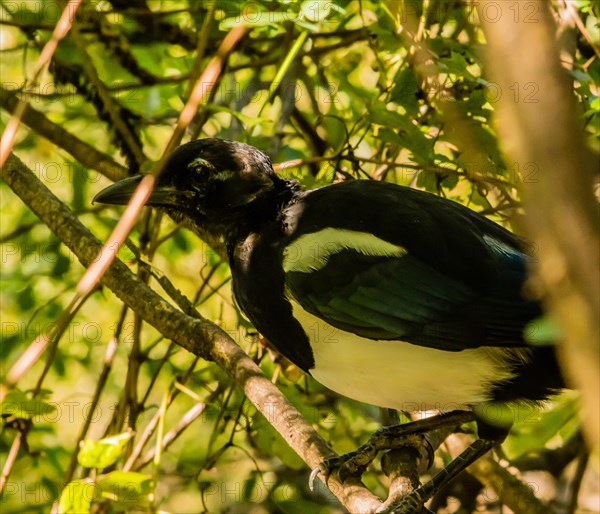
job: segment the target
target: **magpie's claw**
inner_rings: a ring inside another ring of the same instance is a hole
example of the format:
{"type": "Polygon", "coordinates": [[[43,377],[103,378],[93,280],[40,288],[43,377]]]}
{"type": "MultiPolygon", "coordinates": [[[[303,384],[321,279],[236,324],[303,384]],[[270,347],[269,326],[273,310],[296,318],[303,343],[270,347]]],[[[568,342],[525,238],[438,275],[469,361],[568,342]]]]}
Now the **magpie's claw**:
{"type": "Polygon", "coordinates": [[[310,491],[313,492],[314,488],[314,482],[317,476],[320,472],[322,472],[321,466],[316,466],[318,467],[313,468],[310,474],[308,483],[310,491]]]}
{"type": "Polygon", "coordinates": [[[374,459],[378,451],[370,448],[364,448],[369,446],[369,442],[355,451],[343,455],[330,458],[325,460],[318,466],[312,470],[309,479],[309,486],[312,491],[315,478],[322,473],[326,483],[331,476],[335,475],[341,482],[345,482],[352,478],[359,479],[366,470],[368,466],[374,459]]]}
{"type": "Polygon", "coordinates": [[[351,478],[359,479],[380,451],[396,449],[409,446],[423,451],[427,456],[429,466],[433,463],[434,455],[434,450],[426,435],[428,431],[434,430],[450,423],[460,424],[472,419],[472,413],[463,411],[453,411],[451,412],[401,425],[384,427],[375,432],[367,442],[352,452],[325,460],[310,473],[309,484],[312,489],[317,474],[322,474],[326,483],[333,474],[343,483],[351,478]]]}
{"type": "Polygon", "coordinates": [[[351,478],[360,478],[376,455],[376,451],[374,454],[363,452],[361,447],[359,450],[326,460],[320,465],[324,469],[323,474],[328,477],[334,474],[338,477],[341,482],[345,482],[351,478]]]}
{"type": "Polygon", "coordinates": [[[416,448],[422,448],[424,445],[431,462],[433,459],[433,450],[423,434],[403,434],[401,438],[393,439],[388,438],[388,428],[384,428],[375,433],[368,442],[362,445],[356,450],[340,456],[333,457],[324,461],[317,467],[312,470],[309,480],[309,485],[311,488],[317,475],[321,473],[327,482],[329,477],[335,475],[342,483],[347,481],[352,478],[359,479],[381,450],[388,450],[400,448],[404,446],[412,446],[416,448]]]}

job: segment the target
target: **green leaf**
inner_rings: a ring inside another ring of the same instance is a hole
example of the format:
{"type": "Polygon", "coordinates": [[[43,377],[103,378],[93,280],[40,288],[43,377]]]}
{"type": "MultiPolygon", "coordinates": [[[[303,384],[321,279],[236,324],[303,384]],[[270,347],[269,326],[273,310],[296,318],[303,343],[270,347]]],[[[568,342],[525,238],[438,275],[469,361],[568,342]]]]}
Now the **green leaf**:
{"type": "Polygon", "coordinates": [[[17,294],[17,302],[22,311],[28,310],[34,307],[36,302],[36,299],[33,288],[31,284],[27,284],[27,286],[17,294]]]}
{"type": "MultiPolygon", "coordinates": [[[[552,441],[556,438],[562,439],[562,443],[573,434],[573,427],[577,427],[579,406],[578,395],[572,392],[566,392],[555,399],[556,405],[550,410],[542,410],[533,406],[524,404],[513,407],[515,423],[503,446],[509,458],[513,459],[524,453],[549,446],[552,441]]],[[[558,440],[555,445],[560,445],[558,440]]]]}
{"type": "Polygon", "coordinates": [[[391,95],[390,97],[392,101],[401,105],[409,112],[412,114],[416,114],[419,106],[417,94],[420,90],[420,88],[413,68],[404,68],[399,71],[394,79],[394,85],[391,91],[391,95]]]}
{"type": "Polygon", "coordinates": [[[78,454],[78,461],[81,466],[89,468],[103,469],[115,463],[122,453],[124,447],[134,434],[131,431],[102,439],[98,441],[89,440],[85,440],[78,454]]]}
{"type": "Polygon", "coordinates": [[[381,125],[396,128],[410,129],[411,121],[397,112],[389,110],[381,103],[374,106],[369,112],[369,117],[372,122],[381,125]]]}
{"type": "Polygon", "coordinates": [[[345,12],[343,8],[333,3],[329,0],[305,0],[301,5],[300,10],[302,17],[307,20],[315,23],[324,21],[329,16],[332,11],[343,13],[345,12]]]}
{"type": "Polygon", "coordinates": [[[474,80],[477,78],[467,69],[470,65],[463,55],[454,51],[451,51],[450,58],[440,59],[439,63],[442,70],[446,72],[457,76],[458,77],[470,80],[474,80]]]}
{"type": "Polygon", "coordinates": [[[427,191],[435,193],[439,193],[439,189],[440,181],[439,177],[434,173],[424,170],[418,172],[416,184],[418,187],[423,188],[427,191]]]}
{"type": "Polygon", "coordinates": [[[529,344],[541,346],[554,344],[558,340],[560,339],[561,333],[559,326],[555,320],[549,317],[542,317],[532,321],[525,327],[524,334],[524,338],[529,344]]]}
{"type": "Polygon", "coordinates": [[[61,277],[69,270],[71,261],[70,259],[58,250],[56,256],[56,260],[54,265],[51,271],[51,276],[59,278],[61,277]]]}
{"type": "Polygon", "coordinates": [[[4,400],[0,405],[0,415],[3,417],[14,417],[20,419],[33,419],[36,417],[43,417],[55,411],[55,407],[42,400],[40,397],[31,400],[28,394],[20,390],[11,390],[6,396],[4,400]]]}
{"type": "Polygon", "coordinates": [[[81,164],[70,162],[68,166],[69,179],[73,185],[72,209],[77,210],[82,210],[88,206],[86,202],[86,192],[89,178],[84,167],[81,164]]]}
{"type": "Polygon", "coordinates": [[[141,473],[116,470],[106,475],[97,481],[97,485],[103,498],[114,502],[116,510],[123,509],[130,510],[148,507],[152,504],[155,484],[151,476],[141,473]]]}
{"type": "Polygon", "coordinates": [[[182,231],[177,231],[171,239],[177,248],[178,248],[184,252],[189,252],[191,248],[190,246],[190,242],[188,238],[182,231]]]}
{"type": "Polygon", "coordinates": [[[243,5],[241,12],[236,16],[226,18],[221,21],[218,28],[223,31],[228,31],[241,24],[251,27],[260,27],[278,24],[291,21],[295,22],[299,20],[299,16],[296,10],[291,8],[286,11],[268,11],[261,5],[257,3],[243,5]],[[249,6],[253,7],[250,10],[249,6]]]}
{"type": "Polygon", "coordinates": [[[245,115],[239,112],[221,105],[213,105],[208,108],[211,112],[224,112],[229,114],[237,119],[244,124],[245,128],[250,128],[257,124],[266,123],[272,123],[273,121],[270,117],[255,116],[251,116],[245,115]]]}
{"type": "Polygon", "coordinates": [[[92,501],[96,495],[96,486],[89,478],[82,480],[76,480],[67,484],[61,493],[58,509],[59,514],[85,514],[91,512],[91,505],[92,501]]]}

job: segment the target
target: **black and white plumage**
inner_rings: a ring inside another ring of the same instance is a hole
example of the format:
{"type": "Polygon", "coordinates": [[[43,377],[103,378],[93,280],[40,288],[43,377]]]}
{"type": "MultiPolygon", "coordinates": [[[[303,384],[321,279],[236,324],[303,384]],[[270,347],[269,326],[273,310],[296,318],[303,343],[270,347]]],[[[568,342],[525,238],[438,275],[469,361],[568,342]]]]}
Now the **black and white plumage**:
{"type": "MultiPolygon", "coordinates": [[[[148,202],[197,232],[200,227],[225,241],[231,267],[235,297],[245,314],[278,351],[333,391],[368,403],[401,410],[450,410],[492,401],[541,401],[563,385],[552,347],[528,346],[522,335],[527,324],[542,314],[539,303],[522,297],[527,257],[521,240],[500,226],[461,205],[421,191],[377,181],[350,181],[310,191],[301,191],[296,182],[278,178],[267,155],[244,143],[206,138],[183,145],[173,154],[148,202]]],[[[134,176],[109,187],[97,195],[97,202],[125,204],[140,179],[134,176]]]]}

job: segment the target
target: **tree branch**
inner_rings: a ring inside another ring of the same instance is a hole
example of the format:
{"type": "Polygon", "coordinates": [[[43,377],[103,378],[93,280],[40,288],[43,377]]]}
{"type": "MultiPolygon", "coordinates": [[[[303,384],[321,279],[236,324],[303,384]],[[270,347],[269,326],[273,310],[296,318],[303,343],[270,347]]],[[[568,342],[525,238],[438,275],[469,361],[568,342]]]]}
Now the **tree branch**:
{"type": "MultiPolygon", "coordinates": [[[[553,512],[536,497],[532,488],[511,473],[492,458],[490,453],[469,466],[468,471],[474,475],[484,486],[497,493],[500,501],[514,512],[525,512],[529,514],[548,514],[553,512]]],[[[452,458],[456,458],[464,449],[472,443],[472,437],[464,434],[455,434],[446,440],[446,445],[452,458]]]]}
{"type": "MultiPolygon", "coordinates": [[[[113,181],[120,180],[128,176],[127,169],[108,156],[64,129],[59,125],[51,121],[42,113],[27,105],[23,114],[22,122],[33,130],[73,156],[79,162],[90,169],[94,169],[113,181]]],[[[15,93],[4,88],[0,88],[0,107],[12,114],[18,103],[18,99],[15,93]]]]}
{"type": "MultiPolygon", "coordinates": [[[[311,468],[315,468],[325,459],[336,455],[327,444],[297,410],[270,381],[262,371],[222,329],[205,319],[193,318],[179,311],[163,299],[136,276],[120,261],[116,259],[101,280],[110,289],[128,306],[163,335],[194,354],[215,362],[241,387],[248,398],[292,448],[311,468]]],[[[87,230],[64,204],[12,153],[1,171],[1,176],[26,205],[36,214],[77,257],[84,266],[88,266],[97,255],[102,246],[101,242],[87,230]]],[[[381,505],[381,501],[370,493],[359,481],[341,483],[333,476],[328,483],[328,487],[350,512],[373,512],[381,505]]]]}

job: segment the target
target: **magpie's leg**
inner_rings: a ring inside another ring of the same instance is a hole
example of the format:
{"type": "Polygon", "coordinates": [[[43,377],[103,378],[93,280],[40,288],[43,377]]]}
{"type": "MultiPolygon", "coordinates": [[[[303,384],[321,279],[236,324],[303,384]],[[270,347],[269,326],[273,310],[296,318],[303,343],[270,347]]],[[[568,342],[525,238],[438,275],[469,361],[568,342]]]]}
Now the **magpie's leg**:
{"type": "Polygon", "coordinates": [[[435,493],[452,480],[469,466],[495,447],[499,442],[496,440],[479,439],[474,442],[429,481],[416,489],[411,493],[389,507],[381,513],[408,514],[419,512],[425,502],[431,498],[435,493]]]}
{"type": "Polygon", "coordinates": [[[456,410],[401,425],[383,427],[372,435],[368,442],[364,444],[354,451],[325,461],[311,473],[310,484],[320,471],[326,478],[336,473],[342,482],[351,477],[360,477],[381,450],[396,449],[405,446],[410,446],[427,449],[431,462],[433,450],[425,438],[427,432],[451,425],[458,426],[474,419],[473,411],[464,411],[456,410]]]}

